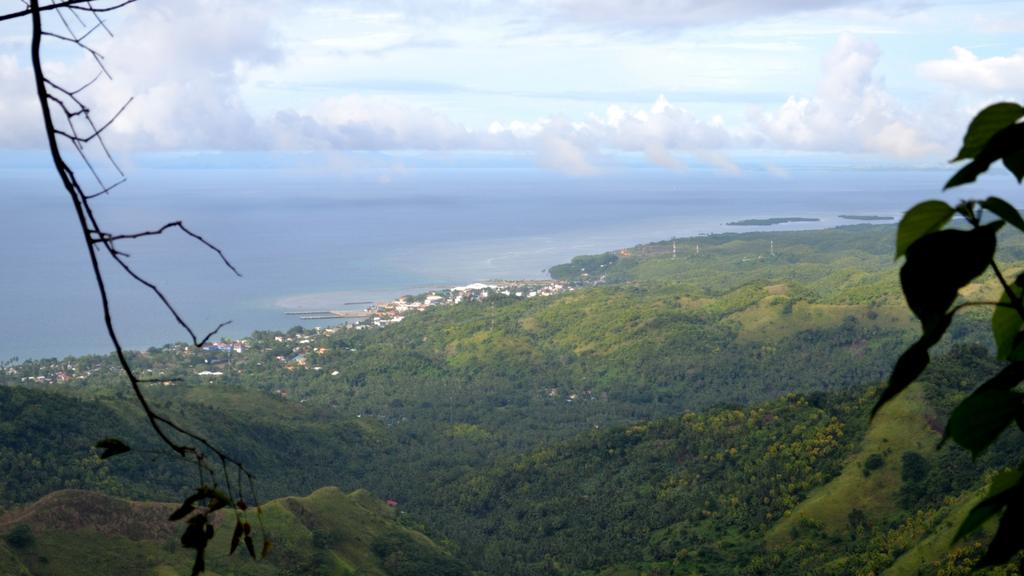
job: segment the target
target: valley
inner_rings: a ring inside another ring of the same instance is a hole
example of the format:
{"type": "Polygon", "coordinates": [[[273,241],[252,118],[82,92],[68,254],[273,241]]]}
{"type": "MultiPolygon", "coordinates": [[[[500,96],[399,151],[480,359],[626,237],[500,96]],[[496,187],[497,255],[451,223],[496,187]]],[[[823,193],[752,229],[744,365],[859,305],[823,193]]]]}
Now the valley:
{"type": "MultiPolygon", "coordinates": [[[[935,450],[949,412],[980,375],[997,371],[986,332],[989,319],[975,310],[962,314],[922,380],[869,424],[869,411],[898,354],[918,336],[919,327],[902,300],[893,256],[895,226],[860,224],[824,230],[733,233],[669,240],[578,258],[550,269],[551,277],[576,288],[541,299],[496,294],[406,315],[402,322],[361,330],[336,327],[253,333],[241,347],[198,350],[175,344],[132,353],[133,364],[155,380],[148,390],[154,406],[214,439],[251,468],[280,525],[281,545],[257,570],[217,558],[214,573],[410,574],[396,558],[426,558],[438,566],[420,574],[570,575],[753,574],[956,574],[981,553],[980,535],[950,550],[951,529],[982,492],[981,473],[1010,465],[1023,446],[1009,436],[976,461],[954,445],[935,450]],[[416,551],[390,553],[377,537],[416,545],[416,551]]],[[[169,575],[183,571],[181,551],[168,550],[168,536],[128,543],[118,535],[61,523],[62,513],[33,516],[33,511],[69,494],[113,511],[126,500],[178,502],[196,475],[159,449],[110,356],[24,361],[0,371],[0,536],[27,525],[36,537],[27,548],[0,539],[0,567],[20,566],[13,574],[53,574],[39,558],[58,564],[69,550],[93,550],[98,562],[132,561],[134,573],[169,575]],[[133,451],[102,462],[90,446],[105,436],[123,439],[133,451]],[[82,549],[59,542],[73,532],[82,549]]],[[[1019,262],[1024,246],[1012,237],[1001,243],[1000,259],[1019,262]]],[[[984,277],[968,290],[990,291],[993,280],[984,277]]]]}

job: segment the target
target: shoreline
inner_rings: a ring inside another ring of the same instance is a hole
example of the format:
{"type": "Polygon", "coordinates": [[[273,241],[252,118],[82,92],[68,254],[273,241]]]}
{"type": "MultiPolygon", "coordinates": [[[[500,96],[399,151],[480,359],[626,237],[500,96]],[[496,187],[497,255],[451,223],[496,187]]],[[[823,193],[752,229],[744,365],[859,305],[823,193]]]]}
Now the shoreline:
{"type": "MultiPolygon", "coordinates": [[[[390,302],[405,296],[449,289],[455,286],[473,284],[473,280],[465,279],[442,282],[415,283],[393,289],[345,290],[308,293],[291,293],[269,298],[253,307],[253,316],[263,318],[258,325],[235,317],[236,323],[219,335],[226,338],[246,338],[258,331],[284,332],[296,326],[306,329],[314,328],[316,321],[325,322],[331,319],[303,320],[296,318],[289,324],[284,320],[290,317],[286,313],[304,309],[331,310],[345,310],[345,302],[390,302]],[[293,304],[286,307],[282,303],[293,304]]],[[[717,224],[685,226],[674,239],[696,238],[710,235],[810,231],[861,225],[894,225],[899,214],[893,215],[894,220],[856,221],[841,218],[834,212],[825,213],[811,211],[807,213],[820,219],[813,222],[795,222],[770,226],[749,226],[739,229],[726,225],[725,218],[717,224]]],[[[671,240],[673,235],[656,230],[612,238],[592,235],[581,241],[572,242],[574,252],[573,256],[613,252],[624,248],[671,240]]],[[[16,358],[20,361],[110,354],[111,350],[107,341],[97,345],[78,348],[64,347],[52,352],[45,347],[37,353],[0,354],[0,359],[16,358]]],[[[553,264],[548,259],[544,265],[532,267],[537,272],[526,272],[516,282],[540,282],[553,280],[548,272],[549,268],[571,261],[571,255],[553,264]]],[[[138,343],[127,343],[125,350],[138,351],[173,344],[179,341],[176,335],[168,333],[168,338],[138,343]]],[[[889,215],[891,210],[866,210],[864,214],[889,215]]]]}
{"type": "MultiPolygon", "coordinates": [[[[274,309],[280,314],[307,321],[322,320],[331,318],[297,318],[303,314],[303,309],[310,311],[348,311],[344,304],[336,304],[339,298],[346,297],[369,301],[373,306],[392,303],[405,298],[422,296],[429,293],[456,290],[461,286],[477,284],[560,282],[550,276],[550,269],[568,262],[571,258],[567,261],[550,264],[540,272],[544,276],[501,279],[474,280],[460,283],[453,282],[446,285],[428,284],[401,289],[360,292],[352,291],[340,291],[294,294],[274,300],[274,309]],[[301,306],[294,305],[304,300],[307,305],[301,306]]],[[[674,240],[682,241],[721,234],[736,234],[814,231],[850,226],[871,225],[894,225],[899,216],[873,215],[853,218],[845,215],[790,218],[777,218],[784,221],[768,224],[746,224],[738,226],[731,222],[720,222],[717,231],[691,233],[684,236],[660,237],[656,239],[637,241],[628,246],[619,245],[596,251],[576,254],[572,257],[610,253],[645,245],[674,240]]]]}

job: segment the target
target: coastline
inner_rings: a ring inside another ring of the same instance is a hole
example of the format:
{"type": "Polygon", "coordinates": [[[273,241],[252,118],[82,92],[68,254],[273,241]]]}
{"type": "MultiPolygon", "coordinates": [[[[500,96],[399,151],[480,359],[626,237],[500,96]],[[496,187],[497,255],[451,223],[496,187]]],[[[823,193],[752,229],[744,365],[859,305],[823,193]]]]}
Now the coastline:
{"type": "Polygon", "coordinates": [[[560,262],[550,262],[535,275],[525,274],[513,279],[489,279],[483,280],[479,277],[463,278],[461,282],[438,283],[364,292],[344,290],[328,292],[290,294],[276,299],[272,305],[278,314],[291,317],[296,321],[311,322],[325,318],[305,319],[300,317],[302,311],[328,311],[363,310],[358,307],[346,306],[344,301],[357,300],[371,301],[375,305],[394,303],[403,298],[421,296],[434,292],[452,291],[462,286],[478,283],[526,283],[555,281],[548,272],[551,268],[567,262],[576,256],[609,253],[642,245],[672,240],[684,240],[719,234],[737,234],[823,230],[846,226],[871,225],[893,225],[900,215],[885,216],[872,214],[870,219],[851,219],[845,215],[827,215],[817,214],[813,217],[801,217],[797,219],[779,218],[786,221],[763,224],[737,226],[729,222],[722,222],[717,225],[700,227],[700,231],[678,236],[648,236],[631,243],[621,243],[586,252],[578,252],[560,262]]]}
{"type": "MultiPolygon", "coordinates": [[[[195,301],[201,300],[210,312],[190,315],[196,325],[230,319],[235,321],[218,335],[225,338],[245,338],[257,331],[286,331],[295,326],[306,328],[339,324],[344,320],[323,319],[307,320],[285,313],[305,310],[357,310],[361,307],[345,303],[370,301],[376,303],[392,302],[405,295],[442,291],[479,282],[480,278],[510,277],[520,281],[550,281],[548,270],[579,255],[612,252],[628,247],[675,239],[693,238],[709,235],[820,230],[844,226],[869,225],[893,225],[893,221],[857,222],[840,218],[837,211],[808,211],[802,214],[817,217],[818,221],[796,222],[766,226],[746,226],[741,229],[727,225],[728,217],[717,216],[714,223],[667,223],[655,226],[634,225],[608,233],[581,234],[577,231],[521,238],[507,237],[489,241],[432,244],[423,248],[424,260],[417,262],[421,269],[439,269],[447,279],[432,279],[421,273],[396,276],[394,285],[311,292],[281,292],[275,295],[229,301],[226,308],[219,307],[216,299],[208,301],[202,299],[203,293],[181,293],[195,301]],[[500,264],[499,270],[512,270],[510,275],[496,274],[495,263],[500,264]],[[451,261],[438,257],[450,255],[451,261]]],[[[43,343],[0,355],[0,359],[18,357],[22,360],[110,353],[109,345],[97,324],[90,323],[78,331],[79,340],[86,343],[77,345],[36,337],[43,343]],[[86,333],[96,335],[85,339],[86,333]]],[[[156,316],[142,329],[128,337],[126,349],[141,350],[179,341],[180,337],[174,327],[156,316]]],[[[864,213],[888,215],[893,211],[865,209],[864,213]]]]}

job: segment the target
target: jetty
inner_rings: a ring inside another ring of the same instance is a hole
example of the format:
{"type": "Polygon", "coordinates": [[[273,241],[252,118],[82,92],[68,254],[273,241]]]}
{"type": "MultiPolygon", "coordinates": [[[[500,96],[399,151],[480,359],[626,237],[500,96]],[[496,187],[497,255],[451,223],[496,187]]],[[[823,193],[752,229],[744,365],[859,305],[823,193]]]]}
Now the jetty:
{"type": "Polygon", "coordinates": [[[370,317],[372,315],[370,311],[366,310],[360,310],[356,311],[348,310],[338,311],[324,310],[318,311],[301,311],[285,312],[286,315],[292,316],[296,316],[304,320],[339,319],[361,319],[370,317]]]}

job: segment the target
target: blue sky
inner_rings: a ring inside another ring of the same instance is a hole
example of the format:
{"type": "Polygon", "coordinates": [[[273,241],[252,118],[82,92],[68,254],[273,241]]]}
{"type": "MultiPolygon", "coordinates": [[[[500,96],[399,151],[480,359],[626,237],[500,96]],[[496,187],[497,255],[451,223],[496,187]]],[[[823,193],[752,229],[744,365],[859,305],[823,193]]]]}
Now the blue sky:
{"type": "MultiPolygon", "coordinates": [[[[616,158],[641,158],[652,167],[680,172],[696,164],[731,173],[754,155],[780,167],[821,155],[855,165],[883,162],[907,166],[937,166],[953,154],[970,116],[988,102],[1020,98],[1024,88],[1024,6],[1018,2],[735,0],[704,2],[693,0],[435,0],[429,1],[140,0],[113,20],[114,39],[97,38],[96,47],[106,54],[114,79],[97,84],[91,95],[98,111],[115,109],[129,95],[137,98],[109,137],[120,154],[204,151],[313,151],[343,165],[367,157],[419,154],[448,159],[490,154],[528,158],[538,169],[582,177],[597,176],[616,158]]],[[[38,115],[29,84],[26,21],[0,24],[0,149],[32,149],[40,146],[38,115]]],[[[50,71],[73,85],[94,69],[82,55],[55,48],[48,51],[50,71]]],[[[374,162],[384,177],[400,176],[401,162],[374,162]]],[[[0,10],[19,8],[18,0],[0,0],[0,10]]]]}

